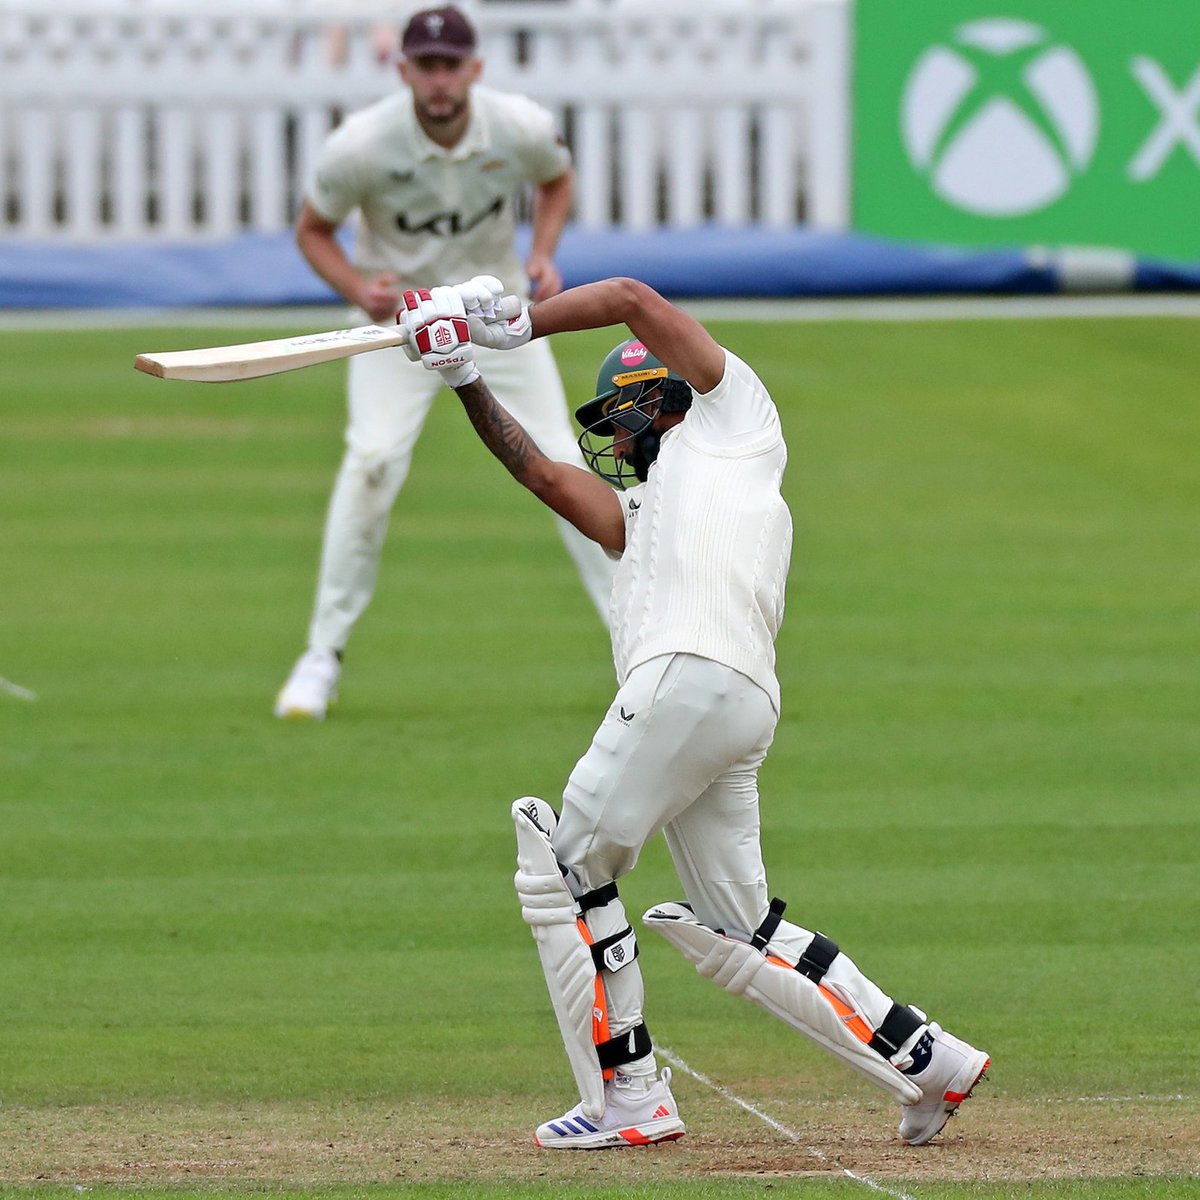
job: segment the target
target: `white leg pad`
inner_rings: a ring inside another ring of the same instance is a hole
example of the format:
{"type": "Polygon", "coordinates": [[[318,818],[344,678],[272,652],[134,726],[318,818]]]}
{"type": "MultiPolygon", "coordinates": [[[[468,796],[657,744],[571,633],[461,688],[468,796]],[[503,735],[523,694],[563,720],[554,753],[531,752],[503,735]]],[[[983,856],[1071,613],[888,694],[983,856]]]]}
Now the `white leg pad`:
{"type": "Polygon", "coordinates": [[[818,986],[794,969],[771,961],[760,951],[745,942],[720,933],[701,923],[687,906],[675,903],[663,903],[647,911],[642,918],[696,965],[697,972],[735,995],[742,995],[831,1052],[905,1106],[917,1103],[923,1098],[920,1089],[896,1067],[867,1046],[847,1028],[837,1010],[818,986]]]}
{"type": "Polygon", "coordinates": [[[597,973],[591,951],[579,928],[580,913],[554,854],[550,838],[557,820],[550,806],[536,798],[527,797],[515,802],[512,809],[517,841],[517,872],[513,880],[522,906],[522,916],[532,931],[570,1065],[579,1090],[584,1114],[593,1120],[601,1120],[605,1110],[604,1081],[593,1034],[597,973]]]}

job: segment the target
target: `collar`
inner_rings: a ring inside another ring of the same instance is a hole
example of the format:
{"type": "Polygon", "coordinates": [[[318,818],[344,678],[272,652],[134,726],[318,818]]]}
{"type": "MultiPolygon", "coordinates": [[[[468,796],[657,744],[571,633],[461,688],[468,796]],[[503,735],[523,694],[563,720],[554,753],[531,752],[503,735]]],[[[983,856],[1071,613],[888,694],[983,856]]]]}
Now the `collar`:
{"type": "Polygon", "coordinates": [[[417,119],[411,93],[408,93],[407,114],[417,158],[421,160],[442,159],[453,161],[461,161],[486,148],[486,121],[475,100],[473,88],[470,94],[470,114],[468,124],[459,142],[449,149],[442,147],[427,135],[417,119]]]}

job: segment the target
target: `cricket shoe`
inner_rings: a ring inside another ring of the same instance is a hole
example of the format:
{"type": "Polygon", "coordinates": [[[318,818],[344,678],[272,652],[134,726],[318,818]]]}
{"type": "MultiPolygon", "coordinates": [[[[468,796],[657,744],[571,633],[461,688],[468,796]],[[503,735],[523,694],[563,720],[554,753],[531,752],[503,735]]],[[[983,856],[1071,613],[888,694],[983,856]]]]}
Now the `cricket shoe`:
{"type": "Polygon", "coordinates": [[[915,1105],[902,1107],[902,1117],[898,1128],[899,1136],[911,1146],[925,1145],[938,1134],[963,1101],[969,1097],[990,1066],[990,1058],[986,1053],[947,1033],[936,1023],[930,1023],[927,1032],[914,1049],[914,1067],[905,1072],[922,1090],[925,1099],[915,1105]]]}
{"type": "Polygon", "coordinates": [[[336,686],[341,672],[341,664],[337,655],[330,650],[309,649],[300,657],[276,699],[274,714],[277,718],[292,719],[324,720],[329,707],[337,698],[336,686]]]}
{"type": "Polygon", "coordinates": [[[630,1076],[615,1070],[614,1078],[605,1084],[605,1113],[599,1121],[593,1121],[583,1114],[582,1105],[578,1105],[563,1116],[539,1126],[535,1134],[535,1143],[542,1148],[590,1150],[648,1145],[682,1138],[686,1128],[679,1117],[677,1105],[669,1087],[672,1071],[665,1067],[659,1079],[630,1076]]]}

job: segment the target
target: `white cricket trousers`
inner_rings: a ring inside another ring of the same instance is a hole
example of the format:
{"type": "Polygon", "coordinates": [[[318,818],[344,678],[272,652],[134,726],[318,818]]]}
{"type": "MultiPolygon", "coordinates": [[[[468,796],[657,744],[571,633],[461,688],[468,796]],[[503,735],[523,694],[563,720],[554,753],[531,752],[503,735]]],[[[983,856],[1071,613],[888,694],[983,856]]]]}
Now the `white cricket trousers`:
{"type": "MultiPolygon", "coordinates": [[[[768,695],[745,675],[709,659],[678,653],[654,658],[634,669],[618,692],[588,750],[573,769],[563,794],[562,811],[553,842],[556,855],[587,891],[600,887],[631,871],[648,839],[662,830],[686,897],[699,920],[714,928],[752,934],[767,916],[769,898],[761,851],[757,774],[773,739],[777,717],[768,695]]],[[[603,973],[613,1037],[641,1022],[644,997],[641,970],[636,960],[614,973],[603,973]]],[[[846,975],[858,1004],[876,1027],[892,1007],[892,1000],[847,960],[846,975]]],[[[622,932],[629,923],[620,899],[585,914],[594,941],[622,932]]],[[[771,948],[785,950],[795,962],[813,938],[813,932],[784,920],[770,939],[771,948]]],[[[653,1056],[622,1069],[644,1074],[654,1071],[653,1056]]]]}
{"type": "MultiPolygon", "coordinates": [[[[333,490],[326,521],[315,605],[308,638],[309,647],[342,652],[356,623],[371,600],[376,584],[380,556],[394,501],[409,472],[413,451],[436,394],[445,390],[438,375],[409,360],[401,349],[386,349],[349,359],[347,448],[333,490]]],[[[495,395],[549,457],[584,467],[567,412],[562,384],[548,342],[536,341],[512,351],[477,350],[478,365],[495,395]]],[[[556,518],[563,539],[594,605],[606,622],[615,566],[602,549],[563,520],[556,518]]]]}

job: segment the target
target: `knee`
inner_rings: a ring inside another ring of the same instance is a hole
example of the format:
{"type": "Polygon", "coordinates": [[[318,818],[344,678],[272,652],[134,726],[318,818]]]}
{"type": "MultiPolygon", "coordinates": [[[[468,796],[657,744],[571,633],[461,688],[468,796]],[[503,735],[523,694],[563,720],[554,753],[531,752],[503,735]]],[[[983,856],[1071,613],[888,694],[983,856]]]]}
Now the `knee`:
{"type": "Polygon", "coordinates": [[[642,840],[632,829],[606,824],[601,828],[585,828],[565,820],[560,823],[553,842],[556,856],[583,888],[594,888],[617,879],[633,868],[640,852],[642,840]]]}
{"type": "Polygon", "coordinates": [[[366,497],[375,497],[390,502],[404,479],[407,463],[394,452],[382,447],[351,446],[346,451],[339,472],[339,482],[366,497]]]}

